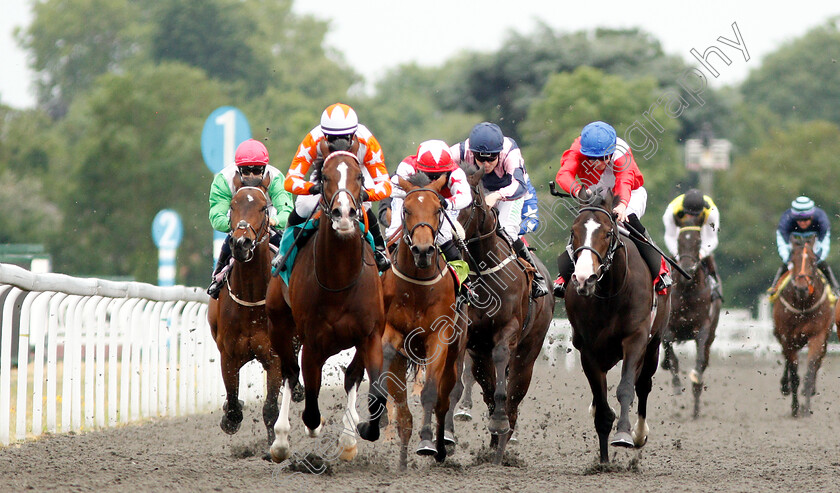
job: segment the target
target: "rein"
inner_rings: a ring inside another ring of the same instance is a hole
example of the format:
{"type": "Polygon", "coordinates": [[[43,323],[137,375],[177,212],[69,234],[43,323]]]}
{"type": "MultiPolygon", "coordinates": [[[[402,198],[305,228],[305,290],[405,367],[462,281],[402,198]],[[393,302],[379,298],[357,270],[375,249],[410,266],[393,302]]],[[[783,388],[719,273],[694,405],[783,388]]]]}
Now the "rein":
{"type": "MultiPolygon", "coordinates": [[[[446,268],[440,265],[440,250],[435,246],[435,256],[434,263],[438,268],[438,274],[426,278],[412,277],[400,271],[397,265],[397,257],[395,256],[391,267],[394,273],[398,278],[417,285],[426,286],[435,284],[443,278],[446,272],[446,268]]],[[[403,231],[402,238],[402,242],[411,247],[413,243],[413,235],[416,230],[421,227],[426,227],[431,230],[433,239],[437,237],[441,227],[440,215],[444,214],[443,208],[438,208],[439,222],[437,229],[427,222],[420,222],[416,224],[408,231],[403,231]]],[[[437,200],[439,200],[439,192],[428,188],[417,188],[406,193],[403,200],[413,193],[424,192],[434,193],[437,200]]],[[[406,225],[405,216],[405,207],[403,207],[402,216],[402,224],[406,225]]]]}
{"type": "MultiPolygon", "coordinates": [[[[247,259],[243,260],[243,262],[249,262],[254,257],[254,251],[258,245],[263,243],[270,235],[268,227],[269,217],[269,211],[267,205],[263,209],[264,214],[263,218],[257,230],[249,223],[243,219],[238,222],[235,229],[231,223],[230,225],[232,233],[239,230],[249,230],[254,234],[255,240],[248,250],[247,259]],[[265,230],[261,237],[259,232],[264,230],[265,230]]],[[[267,196],[263,188],[248,186],[238,188],[237,193],[241,190],[249,189],[253,190],[257,190],[262,193],[264,199],[268,202],[267,196]]]]}
{"type": "MultiPolygon", "coordinates": [[[[600,207],[589,206],[581,208],[579,214],[586,211],[599,212],[606,214],[610,220],[613,230],[609,233],[610,237],[610,244],[604,257],[594,248],[584,245],[572,250],[572,240],[567,245],[567,250],[570,255],[573,264],[575,264],[578,254],[582,251],[590,251],[596,256],[599,262],[599,270],[601,271],[596,282],[600,282],[604,276],[611,268],[614,256],[617,251],[623,244],[618,237],[617,233],[617,226],[610,212],[600,207]]],[[[626,275],[624,281],[626,284],[626,275]]],[[[627,264],[625,268],[627,271],[627,264]]]]}

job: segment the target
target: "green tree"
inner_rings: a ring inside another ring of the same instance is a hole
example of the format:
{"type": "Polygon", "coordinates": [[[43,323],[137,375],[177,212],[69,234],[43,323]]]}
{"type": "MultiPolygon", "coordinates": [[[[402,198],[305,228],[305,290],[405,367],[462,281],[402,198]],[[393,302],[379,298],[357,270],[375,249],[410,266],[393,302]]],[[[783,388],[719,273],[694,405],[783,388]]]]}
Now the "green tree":
{"type": "Polygon", "coordinates": [[[840,99],[840,71],[837,64],[840,59],[840,16],[812,30],[805,35],[788,43],[766,57],[759,68],[752,71],[740,88],[748,104],[762,104],[767,106],[775,113],[788,120],[801,121],[824,119],[840,124],[840,107],[837,103],[840,99]]]}

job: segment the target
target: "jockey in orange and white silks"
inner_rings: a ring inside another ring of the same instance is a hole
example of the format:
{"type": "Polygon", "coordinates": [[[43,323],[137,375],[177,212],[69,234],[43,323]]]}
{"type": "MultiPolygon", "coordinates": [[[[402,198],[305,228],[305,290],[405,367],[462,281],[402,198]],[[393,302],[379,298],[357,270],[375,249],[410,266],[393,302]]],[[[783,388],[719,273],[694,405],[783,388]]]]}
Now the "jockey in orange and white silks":
{"type": "Polygon", "coordinates": [[[472,198],[471,190],[466,175],[451,158],[449,145],[440,140],[429,140],[420,144],[415,155],[406,157],[398,166],[395,174],[391,179],[394,186],[391,205],[391,222],[386,231],[386,237],[390,238],[402,226],[403,198],[405,192],[399,188],[398,178],[408,179],[418,173],[424,173],[432,182],[442,175],[447,175],[447,182],[440,193],[446,203],[445,214],[449,215],[450,221],[442,217],[439,231],[435,240],[448,261],[460,259],[460,253],[454,240],[451,223],[457,223],[458,211],[470,205],[472,198]]]}
{"type": "Polygon", "coordinates": [[[314,211],[320,199],[321,186],[318,165],[314,168],[307,179],[307,175],[315,162],[325,159],[321,148],[327,147],[329,152],[349,150],[356,140],[359,144],[356,155],[361,165],[366,192],[369,198],[364,204],[368,219],[368,223],[376,245],[376,261],[380,271],[388,268],[389,262],[384,252],[385,247],[379,226],[371,210],[370,202],[378,201],[390,196],[392,188],[381,147],[378,141],[366,127],[358,122],[358,118],[354,110],[346,104],[336,103],[325,109],[321,117],[320,123],[307,134],[300,145],[285,179],[285,189],[297,196],[294,209],[289,218],[289,226],[302,224],[314,211]]]}
{"type": "MultiPolygon", "coordinates": [[[[456,163],[464,162],[477,166],[483,166],[485,173],[482,179],[482,185],[487,192],[485,199],[486,204],[497,209],[500,226],[500,231],[517,254],[532,265],[536,265],[527,246],[519,236],[519,232],[522,219],[521,214],[527,191],[525,163],[517,143],[511,138],[504,136],[499,126],[489,122],[482,122],[473,127],[467,140],[453,146],[450,151],[456,163]]],[[[531,294],[535,298],[548,294],[547,284],[538,270],[534,275],[531,294]]]]}
{"type": "MultiPolygon", "coordinates": [[[[647,193],[643,186],[644,178],[635,161],[629,145],[622,139],[617,138],[615,129],[605,122],[596,121],[584,126],[580,135],[562,155],[560,168],[556,176],[556,182],[563,190],[584,201],[596,191],[603,193],[611,189],[618,202],[613,209],[617,222],[626,223],[633,227],[642,237],[631,236],[651,271],[654,278],[656,292],[663,292],[672,282],[661,256],[652,245],[652,241],[640,221],[646,210],[647,193]]],[[[554,284],[554,292],[559,297],[564,297],[566,284],[575,268],[568,252],[564,251],[558,258],[558,277],[554,284]]]]}

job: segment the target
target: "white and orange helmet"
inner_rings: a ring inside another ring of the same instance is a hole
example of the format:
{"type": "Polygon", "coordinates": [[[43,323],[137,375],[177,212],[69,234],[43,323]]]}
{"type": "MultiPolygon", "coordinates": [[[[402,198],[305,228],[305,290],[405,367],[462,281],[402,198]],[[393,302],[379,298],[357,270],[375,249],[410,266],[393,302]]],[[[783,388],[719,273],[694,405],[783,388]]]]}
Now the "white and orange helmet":
{"type": "Polygon", "coordinates": [[[348,105],[341,103],[335,103],[326,108],[321,117],[320,125],[321,129],[325,135],[343,135],[354,134],[358,126],[358,118],[354,110],[348,105]]]}

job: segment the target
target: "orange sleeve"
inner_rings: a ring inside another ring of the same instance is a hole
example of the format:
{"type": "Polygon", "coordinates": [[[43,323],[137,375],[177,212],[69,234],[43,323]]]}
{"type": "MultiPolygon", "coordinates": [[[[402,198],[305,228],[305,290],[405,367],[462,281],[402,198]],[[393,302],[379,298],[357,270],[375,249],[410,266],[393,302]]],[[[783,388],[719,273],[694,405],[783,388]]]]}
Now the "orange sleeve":
{"type": "Polygon", "coordinates": [[[306,176],[311,166],[313,161],[317,156],[317,141],[310,131],[300,145],[297,153],[293,159],[291,165],[284,181],[284,186],[285,190],[297,195],[306,195],[314,184],[306,180],[306,176]]]}
{"type": "Polygon", "coordinates": [[[385,164],[382,150],[380,145],[374,136],[370,135],[365,141],[367,149],[364,158],[364,164],[374,181],[374,187],[366,190],[372,202],[381,200],[390,196],[392,189],[390,178],[385,164]]]}

